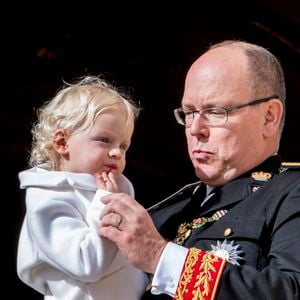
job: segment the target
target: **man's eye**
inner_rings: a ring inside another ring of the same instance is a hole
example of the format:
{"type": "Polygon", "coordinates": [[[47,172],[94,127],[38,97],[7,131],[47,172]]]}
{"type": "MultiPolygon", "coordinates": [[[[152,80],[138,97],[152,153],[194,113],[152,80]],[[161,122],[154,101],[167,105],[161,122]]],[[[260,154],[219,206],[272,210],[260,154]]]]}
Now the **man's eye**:
{"type": "Polygon", "coordinates": [[[205,114],[216,115],[222,115],[224,114],[223,110],[221,110],[217,108],[210,108],[209,110],[208,108],[205,112],[205,114]]]}
{"type": "Polygon", "coordinates": [[[190,117],[193,116],[194,112],[192,111],[185,111],[184,113],[186,117],[190,117]]]}

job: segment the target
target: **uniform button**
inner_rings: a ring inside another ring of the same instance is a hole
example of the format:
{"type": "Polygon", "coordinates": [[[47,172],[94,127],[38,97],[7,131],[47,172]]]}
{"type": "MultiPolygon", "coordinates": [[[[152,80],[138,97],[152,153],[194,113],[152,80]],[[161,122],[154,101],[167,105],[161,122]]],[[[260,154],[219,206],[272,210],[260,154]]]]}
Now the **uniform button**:
{"type": "Polygon", "coordinates": [[[224,231],[224,236],[226,237],[230,236],[233,232],[231,228],[226,228],[224,231]]]}

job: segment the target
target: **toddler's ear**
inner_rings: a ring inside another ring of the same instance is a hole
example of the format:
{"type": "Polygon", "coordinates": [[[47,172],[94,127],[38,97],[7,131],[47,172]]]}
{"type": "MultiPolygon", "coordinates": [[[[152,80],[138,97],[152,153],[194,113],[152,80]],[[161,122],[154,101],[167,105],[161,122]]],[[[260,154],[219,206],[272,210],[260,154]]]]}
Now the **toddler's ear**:
{"type": "Polygon", "coordinates": [[[65,130],[61,129],[58,129],[54,134],[52,142],[53,142],[53,147],[56,152],[60,154],[68,154],[68,153],[67,134],[66,134],[65,130]]]}

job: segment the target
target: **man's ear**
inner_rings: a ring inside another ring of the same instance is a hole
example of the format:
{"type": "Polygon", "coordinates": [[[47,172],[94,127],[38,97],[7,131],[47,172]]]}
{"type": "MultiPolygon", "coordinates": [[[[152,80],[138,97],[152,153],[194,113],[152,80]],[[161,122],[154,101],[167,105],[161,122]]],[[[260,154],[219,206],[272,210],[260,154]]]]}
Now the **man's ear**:
{"type": "Polygon", "coordinates": [[[280,126],[280,124],[283,114],[283,104],[279,99],[275,99],[265,103],[267,104],[265,109],[264,120],[265,118],[264,129],[264,136],[266,137],[270,137],[277,133],[280,126]]]}
{"type": "Polygon", "coordinates": [[[53,138],[53,147],[56,152],[63,155],[68,154],[68,150],[67,137],[66,131],[62,129],[59,129],[55,131],[53,138]]]}

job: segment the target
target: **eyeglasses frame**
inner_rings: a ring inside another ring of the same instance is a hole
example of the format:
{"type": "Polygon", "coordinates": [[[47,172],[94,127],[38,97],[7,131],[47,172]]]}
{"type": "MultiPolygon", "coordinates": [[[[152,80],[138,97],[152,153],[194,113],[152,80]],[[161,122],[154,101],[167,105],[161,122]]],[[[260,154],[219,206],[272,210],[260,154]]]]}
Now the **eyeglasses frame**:
{"type": "MultiPolygon", "coordinates": [[[[258,104],[267,102],[273,99],[279,99],[279,96],[277,95],[271,95],[273,96],[263,97],[265,98],[256,99],[246,103],[242,104],[237,104],[230,107],[224,108],[226,107],[217,107],[224,109],[226,113],[226,121],[223,123],[226,123],[228,119],[228,115],[232,112],[239,109],[250,106],[258,105],[258,104]]],[[[186,126],[186,124],[181,119],[179,116],[179,112],[184,112],[183,107],[182,109],[181,107],[174,110],[174,114],[177,121],[180,125],[186,126]]],[[[199,110],[189,111],[193,116],[193,120],[196,113],[200,114],[199,113],[203,110],[201,109],[199,110]]]]}

